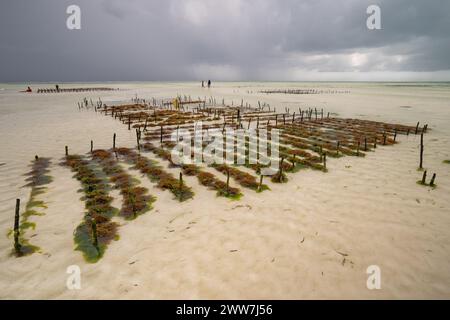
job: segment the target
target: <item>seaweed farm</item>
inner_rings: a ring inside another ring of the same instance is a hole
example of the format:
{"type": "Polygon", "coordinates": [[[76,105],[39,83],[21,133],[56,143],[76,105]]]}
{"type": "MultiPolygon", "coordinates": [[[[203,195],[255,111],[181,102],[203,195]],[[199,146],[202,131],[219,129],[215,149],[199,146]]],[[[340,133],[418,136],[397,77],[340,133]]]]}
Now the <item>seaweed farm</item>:
{"type": "MultiPolygon", "coordinates": [[[[81,185],[80,194],[85,206],[85,212],[80,214],[80,221],[73,234],[74,249],[80,251],[87,262],[94,263],[103,257],[111,242],[120,240],[121,219],[132,223],[142,215],[152,210],[157,197],[134,176],[133,172],[148,180],[154,187],[170,194],[174,204],[195,199],[194,186],[183,177],[195,177],[199,186],[211,192],[214,196],[237,202],[249,193],[264,194],[271,191],[272,184],[287,184],[292,175],[311,169],[326,173],[329,169],[326,162],[337,161],[343,157],[363,157],[377,150],[378,146],[396,146],[401,135],[425,135],[428,126],[395,124],[365,120],[338,118],[322,109],[312,108],[285,109],[282,113],[260,101],[256,108],[242,101],[238,104],[226,104],[224,99],[218,102],[215,97],[192,99],[188,97],[178,97],[174,99],[143,99],[135,97],[129,102],[108,105],[101,100],[95,102],[85,98],[77,104],[78,109],[98,113],[106,117],[111,117],[136,134],[135,145],[116,146],[116,133],[111,148],[95,149],[91,140],[91,150],[86,154],[72,154],[68,145],[59,165],[73,172],[73,176],[81,185]],[[215,133],[221,133],[215,145],[217,151],[226,161],[208,158],[208,150],[215,133]],[[190,154],[181,161],[173,158],[177,153],[171,152],[178,146],[190,146],[190,154]],[[121,206],[117,208],[113,206],[112,190],[119,192],[121,206]],[[249,145],[256,140],[258,145],[255,151],[256,162],[252,162],[249,145]],[[275,159],[277,164],[276,170],[269,174],[265,171],[275,159]],[[233,132],[240,132],[244,135],[239,142],[233,132]],[[184,141],[187,135],[194,135],[194,141],[184,141]],[[279,152],[273,153],[274,147],[279,152]]],[[[14,252],[16,256],[28,255],[40,249],[30,243],[25,230],[36,227],[36,223],[28,220],[31,215],[40,216],[45,210],[45,187],[52,180],[49,174],[50,159],[35,157],[28,179],[31,195],[25,211],[19,216],[20,203],[17,203],[14,230],[9,231],[14,237],[14,252]]],[[[420,169],[422,165],[423,149],[420,154],[420,169]]]]}

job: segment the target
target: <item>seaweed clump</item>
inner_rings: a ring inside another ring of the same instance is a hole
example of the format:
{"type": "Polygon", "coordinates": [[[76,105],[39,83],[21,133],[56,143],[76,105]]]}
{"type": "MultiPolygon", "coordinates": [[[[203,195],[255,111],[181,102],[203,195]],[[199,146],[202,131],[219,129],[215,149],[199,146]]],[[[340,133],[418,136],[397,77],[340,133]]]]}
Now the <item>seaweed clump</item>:
{"type": "Polygon", "coordinates": [[[138,181],[134,179],[119,165],[112,152],[104,150],[94,150],[92,153],[92,158],[100,163],[103,171],[109,176],[111,181],[117,189],[119,189],[123,199],[123,203],[119,215],[127,219],[134,219],[139,215],[144,213],[152,208],[151,205],[156,199],[156,198],[148,194],[148,189],[138,186],[138,181]]]}
{"type": "Polygon", "coordinates": [[[260,186],[255,177],[234,167],[231,167],[225,164],[212,164],[211,166],[218,171],[224,174],[229,175],[242,186],[253,190],[259,192],[269,189],[267,185],[262,185],[260,186]]]}
{"type": "MultiPolygon", "coordinates": [[[[235,200],[239,199],[242,195],[239,189],[231,187],[226,182],[222,181],[217,178],[211,173],[202,171],[200,167],[196,165],[192,164],[184,164],[180,166],[182,171],[185,175],[192,176],[196,176],[200,184],[207,187],[212,190],[217,190],[217,196],[223,196],[235,200]]],[[[172,166],[175,166],[171,158],[171,154],[169,151],[159,147],[157,147],[150,143],[146,143],[144,146],[145,150],[151,151],[157,155],[157,156],[169,161],[172,166]]],[[[170,143],[166,143],[165,146],[171,146],[170,143]]]]}
{"type": "Polygon", "coordinates": [[[117,232],[118,224],[111,221],[111,218],[117,214],[117,210],[111,206],[112,199],[108,194],[108,186],[98,175],[89,163],[79,155],[67,155],[62,164],[71,168],[76,173],[75,178],[81,182],[84,195],[83,199],[87,210],[82,222],[78,225],[74,233],[74,241],[76,245],[75,249],[81,251],[86,261],[93,263],[96,262],[103,256],[108,244],[114,239],[118,238],[117,232]]]}
{"type": "MultiPolygon", "coordinates": [[[[166,190],[170,190],[179,201],[184,201],[193,198],[194,194],[191,188],[181,181],[177,179],[171,174],[165,171],[153,161],[145,157],[140,155],[133,150],[128,148],[119,148],[115,150],[119,155],[123,156],[128,162],[134,165],[134,169],[138,170],[149,177],[151,181],[157,182],[157,187],[166,190]]],[[[147,145],[143,145],[144,149],[147,145]]]]}
{"type": "MultiPolygon", "coordinates": [[[[40,248],[30,243],[25,237],[26,230],[30,229],[35,230],[37,223],[29,221],[29,218],[33,216],[42,216],[45,214],[41,211],[47,207],[43,200],[37,200],[38,196],[44,193],[47,189],[46,185],[52,181],[52,177],[48,173],[50,172],[49,167],[51,163],[50,158],[40,158],[36,155],[31,164],[31,170],[24,175],[29,177],[25,179],[28,183],[23,187],[31,187],[30,197],[26,205],[25,210],[21,215],[19,230],[19,237],[20,249],[15,251],[17,256],[24,256],[32,254],[40,250],[40,248]]],[[[14,230],[9,230],[8,237],[12,234],[14,230]]]]}

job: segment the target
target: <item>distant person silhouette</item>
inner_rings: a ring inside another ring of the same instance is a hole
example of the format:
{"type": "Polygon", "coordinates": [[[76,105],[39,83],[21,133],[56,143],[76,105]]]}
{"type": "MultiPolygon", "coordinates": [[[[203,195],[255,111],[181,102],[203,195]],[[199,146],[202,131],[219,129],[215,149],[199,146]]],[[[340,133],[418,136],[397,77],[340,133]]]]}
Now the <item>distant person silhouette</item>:
{"type": "Polygon", "coordinates": [[[59,85],[57,84],[54,86],[56,87],[56,91],[59,92],[59,85]]]}
{"type": "Polygon", "coordinates": [[[201,84],[202,88],[204,88],[204,81],[202,81],[201,84]]]}
{"type": "Polygon", "coordinates": [[[20,92],[31,93],[32,91],[31,87],[28,86],[26,90],[18,91],[20,92]]]}
{"type": "Polygon", "coordinates": [[[211,80],[208,80],[208,88],[210,88],[211,84],[211,80]]]}

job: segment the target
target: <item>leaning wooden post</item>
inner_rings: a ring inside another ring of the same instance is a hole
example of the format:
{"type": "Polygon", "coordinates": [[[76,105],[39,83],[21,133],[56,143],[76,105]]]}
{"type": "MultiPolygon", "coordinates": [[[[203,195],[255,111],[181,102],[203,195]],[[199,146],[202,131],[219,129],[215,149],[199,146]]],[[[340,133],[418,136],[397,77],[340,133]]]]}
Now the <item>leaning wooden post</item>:
{"type": "Polygon", "coordinates": [[[180,199],[181,202],[182,200],[182,189],[183,183],[182,172],[180,172],[179,177],[179,189],[180,195],[179,193],[180,199]]]}
{"type": "Polygon", "coordinates": [[[21,246],[19,241],[20,231],[19,227],[20,223],[20,199],[16,199],[15,217],[14,224],[14,248],[17,255],[20,255],[21,251],[21,246]]]}
{"type": "Polygon", "coordinates": [[[128,130],[131,130],[131,115],[128,115],[128,130]]]}
{"type": "Polygon", "coordinates": [[[91,140],[90,143],[90,151],[92,154],[93,150],[93,140],[91,140]]]}
{"type": "Polygon", "coordinates": [[[397,133],[397,129],[395,129],[394,132],[394,138],[393,139],[395,143],[396,141],[397,133]]]}
{"type": "Polygon", "coordinates": [[[415,133],[417,136],[419,127],[420,122],[418,122],[416,126],[415,133]]]}
{"type": "Polygon", "coordinates": [[[436,173],[434,173],[432,177],[430,182],[430,186],[433,186],[431,187],[435,186],[435,183],[436,173]]]}
{"type": "Polygon", "coordinates": [[[258,189],[258,191],[261,191],[262,189],[263,175],[264,174],[260,174],[260,179],[258,189]]]}
{"type": "Polygon", "coordinates": [[[420,149],[420,159],[419,168],[422,169],[423,167],[423,156],[424,150],[423,137],[423,133],[421,134],[420,149]]]}
{"type": "Polygon", "coordinates": [[[424,184],[426,183],[427,171],[425,170],[422,177],[421,183],[424,184]]]}
{"type": "Polygon", "coordinates": [[[230,173],[228,168],[227,171],[227,176],[226,187],[226,191],[228,195],[229,193],[229,187],[230,173]]]}
{"type": "Polygon", "coordinates": [[[281,157],[280,165],[279,174],[280,175],[279,178],[279,182],[282,183],[283,181],[283,167],[284,157],[281,157]]]}
{"type": "Polygon", "coordinates": [[[162,144],[163,140],[163,127],[161,124],[160,129],[160,144],[162,144]]]}
{"type": "Polygon", "coordinates": [[[140,130],[136,129],[136,139],[137,143],[138,151],[140,151],[140,144],[139,135],[139,131],[140,130]]]}
{"type": "Polygon", "coordinates": [[[116,148],[116,133],[114,133],[113,136],[113,150],[117,149],[116,148]]]}

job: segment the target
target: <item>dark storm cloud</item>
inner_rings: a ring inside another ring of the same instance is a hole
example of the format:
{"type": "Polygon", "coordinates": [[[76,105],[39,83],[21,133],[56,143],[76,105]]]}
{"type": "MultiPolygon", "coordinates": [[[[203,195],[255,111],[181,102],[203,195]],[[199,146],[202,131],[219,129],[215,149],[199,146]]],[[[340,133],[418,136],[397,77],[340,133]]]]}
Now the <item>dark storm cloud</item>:
{"type": "Polygon", "coordinates": [[[442,0],[427,1],[417,0],[345,0],[341,1],[325,0],[168,0],[89,0],[58,1],[54,0],[16,0],[0,2],[0,81],[91,81],[114,80],[186,80],[208,78],[231,80],[279,80],[326,79],[332,74],[343,79],[379,79],[373,76],[397,79],[396,74],[420,78],[422,73],[429,79],[450,79],[450,1],[442,0]],[[382,30],[371,31],[366,28],[366,9],[371,3],[381,6],[382,30]],[[66,29],[66,7],[74,3],[81,7],[82,29],[77,31],[66,29]]]}

